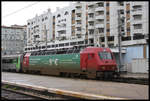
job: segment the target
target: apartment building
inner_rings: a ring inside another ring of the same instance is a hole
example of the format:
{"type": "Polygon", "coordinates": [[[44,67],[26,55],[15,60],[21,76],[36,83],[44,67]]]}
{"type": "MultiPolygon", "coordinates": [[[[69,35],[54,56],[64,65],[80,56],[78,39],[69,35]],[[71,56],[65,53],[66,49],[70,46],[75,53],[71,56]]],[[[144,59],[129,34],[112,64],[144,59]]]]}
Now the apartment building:
{"type": "MultiPolygon", "coordinates": [[[[144,58],[144,59],[148,58],[149,52],[148,54],[149,47],[148,43],[149,37],[148,39],[149,34],[148,30],[149,26],[148,21],[149,23],[149,16],[148,18],[149,10],[148,8],[149,6],[148,2],[122,1],[117,1],[113,2],[109,1],[97,1],[95,2],[81,2],[73,3],[69,6],[61,9],[57,8],[56,12],[53,13],[49,12],[45,13],[45,15],[49,15],[48,20],[45,21],[47,27],[45,28],[50,31],[48,33],[47,31],[49,43],[48,41],[47,46],[47,50],[51,49],[55,49],[74,46],[88,46],[109,47],[114,52],[117,62],[119,62],[119,52],[118,48],[119,38],[119,34],[121,34],[122,57],[122,61],[124,66],[123,69],[131,68],[132,60],[136,58],[144,58]]],[[[31,46],[25,49],[27,51],[43,50],[46,48],[45,46],[45,42],[40,44],[37,46],[39,47],[31,46]]],[[[40,32],[39,34],[35,34],[33,31],[31,35],[39,35],[42,40],[45,41],[45,40],[41,38],[45,36],[44,32],[40,32]]],[[[32,40],[31,44],[33,44],[34,43],[33,38],[35,38],[28,35],[28,40],[32,40]]],[[[43,23],[38,23],[39,26],[43,26],[43,23]]],[[[33,18],[32,20],[28,20],[28,22],[32,22],[33,18]]],[[[28,29],[27,33],[31,32],[28,29]]],[[[39,18],[41,17],[42,20],[42,18],[40,15],[39,18]]],[[[31,27],[27,27],[30,28],[31,30],[31,27]]],[[[40,28],[37,29],[41,30],[40,28]]],[[[32,25],[27,25],[30,26],[32,25]]]]}
{"type": "Polygon", "coordinates": [[[71,46],[77,45],[84,44],[85,38],[85,36],[88,32],[86,24],[87,23],[86,20],[87,20],[85,15],[86,13],[87,7],[85,3],[74,3],[76,4],[71,4],[70,6],[60,9],[58,6],[56,12],[52,13],[48,12],[42,14],[45,15],[50,16],[45,23],[46,23],[46,26],[49,26],[46,29],[51,31],[47,32],[47,47],[44,41],[46,41],[46,40],[41,41],[45,34],[41,32],[42,27],[37,28],[37,30],[39,30],[38,34],[36,31],[34,33],[34,26],[42,26],[43,23],[42,22],[38,23],[36,19],[42,19],[41,15],[39,16],[37,16],[29,20],[28,21],[27,33],[28,40],[28,44],[25,50],[25,51],[29,51],[44,50],[47,48],[47,49],[58,48],[62,47],[71,46]],[[37,24],[34,25],[31,25],[32,22],[37,24]],[[35,40],[35,36],[39,36],[36,38],[36,42],[35,40]],[[49,39],[51,40],[48,40],[49,39]]]}
{"type": "Polygon", "coordinates": [[[2,34],[0,35],[2,35],[1,39],[2,41],[1,40],[2,44],[1,48],[2,50],[2,55],[9,55],[20,54],[24,52],[24,48],[26,43],[26,26],[14,25],[10,26],[1,26],[2,30],[2,34]]]}
{"type": "MultiPolygon", "coordinates": [[[[51,9],[48,9],[47,12],[45,12],[42,14],[38,16],[37,14],[34,18],[27,20],[27,46],[29,47],[33,47],[40,45],[38,44],[43,43],[47,41],[51,41],[52,39],[52,16],[51,9]]],[[[34,49],[39,48],[37,47],[34,49]]]]}

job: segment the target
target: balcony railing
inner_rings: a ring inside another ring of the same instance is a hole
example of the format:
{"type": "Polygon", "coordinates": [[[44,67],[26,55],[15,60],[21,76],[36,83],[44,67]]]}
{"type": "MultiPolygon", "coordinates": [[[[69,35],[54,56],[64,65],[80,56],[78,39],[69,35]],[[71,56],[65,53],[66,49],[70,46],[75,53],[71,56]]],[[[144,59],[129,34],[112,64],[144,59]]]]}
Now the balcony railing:
{"type": "Polygon", "coordinates": [[[95,26],[97,28],[104,28],[104,24],[97,23],[95,26]]]}
{"type": "Polygon", "coordinates": [[[104,19],[104,15],[98,15],[94,17],[96,18],[94,19],[104,19]]]}
{"type": "Polygon", "coordinates": [[[104,11],[104,7],[98,7],[94,9],[96,10],[94,11],[104,11]]]}

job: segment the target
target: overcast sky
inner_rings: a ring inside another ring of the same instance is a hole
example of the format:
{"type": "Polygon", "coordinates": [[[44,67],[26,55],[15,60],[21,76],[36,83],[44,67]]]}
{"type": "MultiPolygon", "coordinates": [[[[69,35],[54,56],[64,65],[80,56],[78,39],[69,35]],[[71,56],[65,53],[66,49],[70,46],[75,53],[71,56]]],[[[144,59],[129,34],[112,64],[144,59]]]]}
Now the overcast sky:
{"type": "Polygon", "coordinates": [[[2,1],[2,14],[1,12],[2,20],[2,25],[8,26],[16,24],[19,25],[23,25],[27,24],[27,20],[32,18],[35,17],[36,14],[40,15],[41,14],[45,11],[46,13],[48,8],[51,8],[51,11],[54,12],[56,11],[56,7],[58,7],[62,8],[68,6],[70,2],[64,2],[66,1],[62,2],[60,1],[55,2],[51,1],[50,2],[46,1],[45,2],[41,1],[29,2],[19,1],[21,2],[15,1],[11,2],[9,1],[5,2],[7,1],[2,1]]]}

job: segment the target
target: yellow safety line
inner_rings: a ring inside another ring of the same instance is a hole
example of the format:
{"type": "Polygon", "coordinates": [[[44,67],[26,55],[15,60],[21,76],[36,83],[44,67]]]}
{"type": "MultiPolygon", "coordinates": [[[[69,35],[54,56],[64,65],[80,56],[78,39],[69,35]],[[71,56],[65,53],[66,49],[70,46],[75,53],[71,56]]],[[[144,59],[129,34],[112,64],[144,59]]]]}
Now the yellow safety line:
{"type": "Polygon", "coordinates": [[[127,100],[127,98],[122,98],[109,96],[99,95],[84,93],[71,91],[63,90],[52,88],[48,88],[40,86],[38,86],[27,84],[13,82],[2,80],[2,83],[13,84],[20,85],[18,86],[23,86],[34,89],[39,90],[47,90],[48,92],[52,92],[58,94],[71,96],[80,98],[91,99],[105,99],[120,100],[127,100]]]}

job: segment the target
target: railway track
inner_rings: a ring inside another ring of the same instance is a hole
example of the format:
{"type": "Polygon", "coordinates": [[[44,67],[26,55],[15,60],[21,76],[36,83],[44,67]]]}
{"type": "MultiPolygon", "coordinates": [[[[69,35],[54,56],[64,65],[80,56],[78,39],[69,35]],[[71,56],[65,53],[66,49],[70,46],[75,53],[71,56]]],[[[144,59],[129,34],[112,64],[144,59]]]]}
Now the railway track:
{"type": "Polygon", "coordinates": [[[3,83],[2,81],[2,99],[5,100],[11,100],[9,99],[14,100],[69,100],[74,99],[78,99],[80,98],[70,97],[72,96],[67,96],[59,94],[52,93],[45,90],[36,90],[31,87],[27,88],[29,87],[25,87],[13,84],[3,83]]]}
{"type": "MultiPolygon", "coordinates": [[[[2,88],[2,91],[1,92],[2,92],[2,98],[3,100],[37,100],[40,99],[40,98],[35,97],[30,95],[32,95],[24,94],[24,93],[21,93],[10,89],[2,88]]],[[[41,99],[41,100],[43,100],[41,99]]]]}

